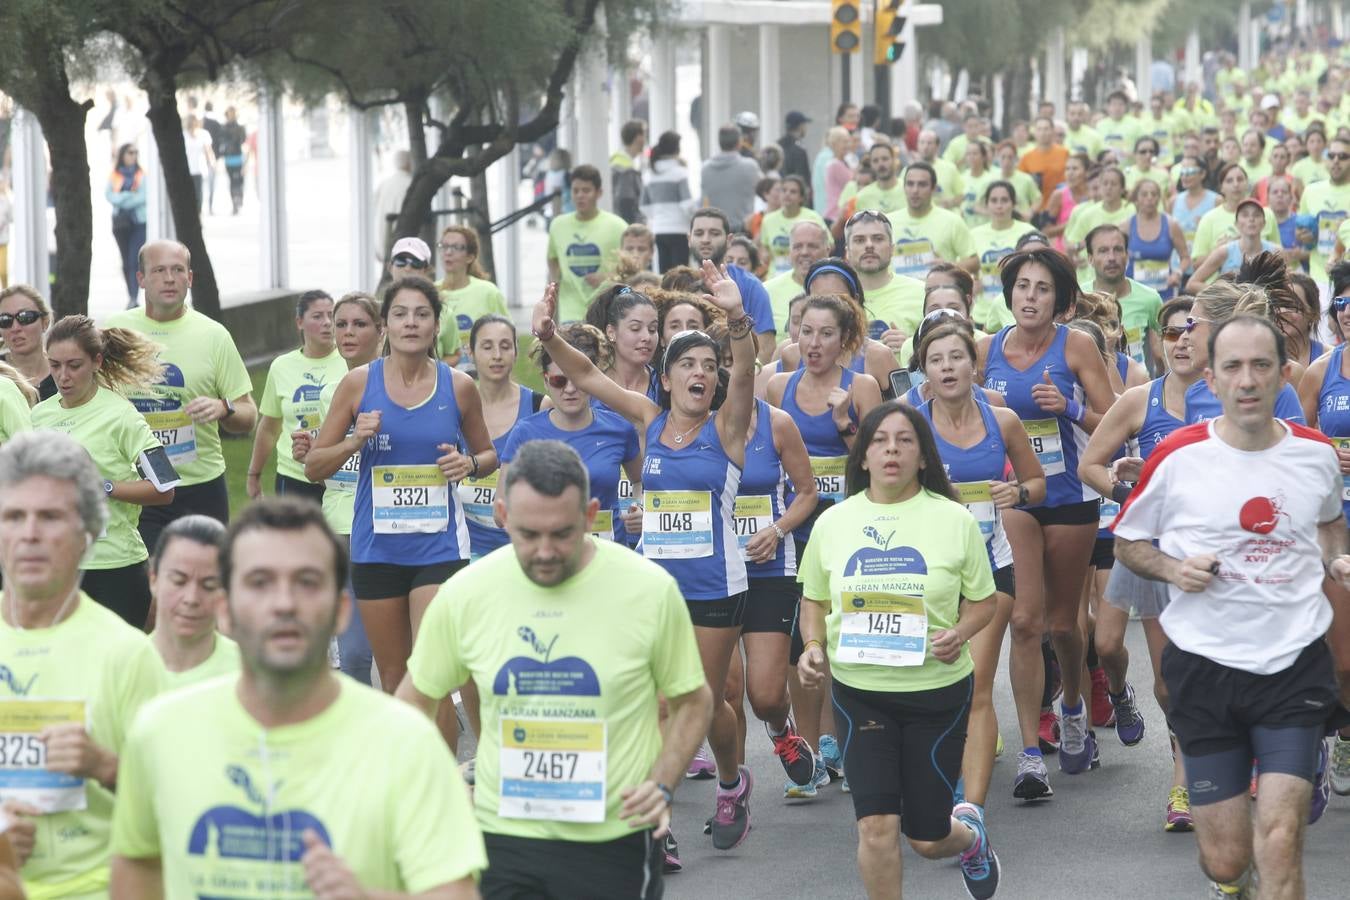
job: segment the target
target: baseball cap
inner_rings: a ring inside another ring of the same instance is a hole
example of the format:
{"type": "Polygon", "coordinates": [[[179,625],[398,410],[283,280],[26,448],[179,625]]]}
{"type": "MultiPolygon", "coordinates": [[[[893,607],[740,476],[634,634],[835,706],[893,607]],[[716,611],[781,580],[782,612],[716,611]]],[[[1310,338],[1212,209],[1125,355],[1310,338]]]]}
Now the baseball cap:
{"type": "Polygon", "coordinates": [[[754,113],[750,111],[744,111],[737,114],[734,119],[734,123],[740,128],[750,130],[756,130],[760,128],[760,124],[758,116],[754,113]]]}
{"type": "Polygon", "coordinates": [[[812,120],[802,112],[794,110],[787,113],[786,118],[786,128],[790,130],[796,128],[802,124],[811,122],[812,120]]]}
{"type": "Polygon", "coordinates": [[[1251,206],[1261,211],[1264,217],[1265,208],[1260,202],[1253,198],[1246,198],[1239,203],[1235,211],[1235,215],[1240,212],[1246,207],[1251,206]]]}
{"type": "Polygon", "coordinates": [[[390,252],[390,260],[402,254],[410,255],[423,263],[429,263],[431,259],[431,252],[427,244],[418,237],[404,237],[396,241],[393,245],[390,252]]]}
{"type": "Polygon", "coordinates": [[[1262,109],[1280,108],[1281,102],[1279,98],[1276,94],[1267,94],[1262,98],[1261,105],[1262,109]]]}

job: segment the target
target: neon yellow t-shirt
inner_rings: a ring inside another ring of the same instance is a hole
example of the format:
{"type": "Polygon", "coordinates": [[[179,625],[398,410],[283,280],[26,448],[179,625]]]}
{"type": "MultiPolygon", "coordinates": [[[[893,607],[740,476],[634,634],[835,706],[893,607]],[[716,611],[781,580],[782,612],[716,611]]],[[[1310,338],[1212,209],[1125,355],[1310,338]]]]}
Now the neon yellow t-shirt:
{"type": "Polygon", "coordinates": [[[1001,230],[995,229],[992,223],[972,229],[971,235],[980,264],[979,287],[972,310],[972,318],[978,327],[991,333],[1015,321],[1005,302],[999,262],[1014,251],[1016,243],[1021,236],[1035,230],[1028,222],[1014,221],[1006,228],[1001,230]]]}
{"type": "MultiPolygon", "coordinates": [[[[55,430],[71,436],[89,453],[103,479],[117,482],[142,480],[136,468],[137,457],[142,452],[159,446],[159,442],[151,432],[145,420],[127,400],[115,392],[100,386],[89,400],[79,407],[67,409],[60,406],[60,394],[50,397],[32,409],[33,428],[55,430]]],[[[95,542],[92,556],[82,568],[94,570],[119,568],[146,560],[149,555],[137,529],[141,511],[140,505],[107,498],[108,520],[104,534],[95,542]]]]}
{"type": "Polygon", "coordinates": [[[1066,225],[1065,234],[1066,241],[1076,244],[1083,244],[1087,234],[1100,225],[1111,224],[1119,226],[1128,234],[1128,222],[1135,214],[1136,210],[1133,204],[1127,201],[1114,211],[1107,211],[1100,202],[1081,203],[1075,206],[1066,225]]]}
{"type": "Polygon", "coordinates": [[[166,668],[161,657],[161,691],[166,692],[183,688],[206,682],[221,676],[237,673],[241,666],[238,644],[230,638],[217,632],[214,636],[214,642],[211,654],[197,666],[181,672],[173,672],[166,668]]]}
{"type": "Polygon", "coordinates": [[[965,157],[970,139],[962,133],[953,136],[940,156],[941,159],[963,170],[965,169],[965,157]]]}
{"type": "Polygon", "coordinates": [[[912,277],[901,275],[894,275],[884,287],[865,291],[865,310],[868,320],[868,336],[875,340],[890,327],[895,327],[909,335],[913,335],[922,319],[925,293],[924,282],[912,277]]]}
{"type": "Polygon", "coordinates": [[[1041,199],[1041,192],[1034,179],[1030,174],[1017,169],[1009,176],[1004,176],[1000,170],[996,170],[993,180],[1003,180],[1008,181],[1013,185],[1015,193],[1015,210],[1028,219],[1032,210],[1039,207],[1041,199]]]}
{"type": "Polygon", "coordinates": [[[794,277],[796,271],[790,270],[774,276],[763,283],[768,296],[773,313],[776,333],[786,336],[789,317],[789,304],[793,298],[804,292],[804,288],[794,277]]]}
{"type": "Polygon", "coordinates": [[[1329,180],[1309,185],[1303,192],[1298,211],[1300,214],[1313,215],[1317,218],[1317,244],[1310,256],[1309,273],[1314,280],[1320,283],[1327,281],[1327,263],[1334,253],[1338,230],[1350,213],[1350,183],[1336,185],[1329,180]]]}
{"type": "Polygon", "coordinates": [[[1309,156],[1303,158],[1292,164],[1289,170],[1291,174],[1302,182],[1305,188],[1312,184],[1329,179],[1329,172],[1325,162],[1320,162],[1309,156]]]}
{"type": "MultiPolygon", "coordinates": [[[[159,692],[161,664],[146,636],[81,592],[75,611],[52,628],[18,629],[0,620],[0,701],[15,705],[10,714],[52,721],[73,719],[56,717],[57,701],[77,701],[75,720],[83,719],[94,742],[121,755],[125,736],[138,709],[159,692]]],[[[84,808],[38,816],[35,850],[20,872],[30,899],[103,895],[108,885],[108,840],[115,796],[95,780],[58,775],[37,768],[7,768],[0,770],[0,796],[24,799],[25,788],[40,787],[82,800],[84,808]]],[[[21,732],[28,729],[6,726],[4,730],[21,732]]],[[[119,775],[118,797],[124,787],[119,775]]]]}
{"type": "Polygon", "coordinates": [[[178,319],[162,322],[151,320],[141,307],[112,315],[106,327],[125,327],[145,335],[165,348],[159,358],[166,368],[162,382],[151,390],[128,392],[128,396],[163,445],[186,487],[204,483],[220,477],[226,471],[218,421],[197,425],[182,409],[197,396],[233,400],[251,392],[252,384],[244,363],[225,326],[186,306],[178,319]]]}
{"type": "Polygon", "coordinates": [[[1102,148],[1102,139],[1098,132],[1091,125],[1084,125],[1077,130],[1066,130],[1064,144],[1074,153],[1086,153],[1094,164],[1102,148]]]}
{"type": "Polygon", "coordinates": [[[1113,150],[1124,159],[1129,159],[1133,153],[1135,142],[1142,133],[1141,124],[1136,117],[1126,114],[1118,121],[1105,116],[1095,125],[1103,146],[1113,150]]]}
{"type": "MultiPolygon", "coordinates": [[[[898,178],[896,182],[889,190],[882,188],[879,182],[874,182],[858,190],[855,206],[855,210],[875,210],[885,213],[904,208],[906,204],[906,197],[902,183],[898,178]]],[[[844,201],[841,197],[841,208],[844,201]]]]}
{"type": "Polygon", "coordinates": [[[336,348],[323,358],[309,358],[299,348],[276,358],[271,364],[259,403],[259,411],[261,415],[281,420],[281,428],[276,441],[276,466],[278,474],[301,481],[306,481],[302,464],[292,458],[292,432],[302,429],[316,436],[322,423],[322,413],[318,397],[327,383],[340,381],[348,371],[346,362],[336,348]]]}
{"type": "Polygon", "coordinates": [[[988,553],[977,521],[964,505],[921,490],[916,496],[897,504],[875,504],[862,491],[822,512],[799,566],[798,579],[810,601],[828,602],[827,645],[833,678],[858,690],[897,692],[926,691],[950,685],[974,672],[967,644],[954,664],[941,663],[932,657],[929,640],[935,632],[957,625],[960,597],[982,602],[995,591],[988,553]]]}
{"type": "Polygon", "coordinates": [[[417,893],[473,875],[486,867],[485,851],[455,761],[432,723],[410,706],[344,677],[336,678],[340,693],[326,709],[304,722],[266,730],[239,704],[236,677],[226,676],[162,696],[146,706],[131,730],[121,762],[111,851],[126,858],[161,858],[166,900],[224,895],[241,900],[297,900],[314,896],[304,882],[302,833],[312,828],[353,873],[364,889],[417,893]]]}
{"type": "Polygon", "coordinates": [[[851,180],[841,188],[837,203],[841,211],[847,206],[848,202],[854,198],[859,192],[859,188],[856,180],[851,180]]]}
{"type": "Polygon", "coordinates": [[[906,275],[922,280],[933,263],[939,260],[957,262],[975,254],[969,230],[958,214],[933,205],[927,213],[920,217],[913,216],[907,207],[888,214],[895,241],[893,266],[896,274],[906,275]]]}
{"type": "Polygon", "coordinates": [[[962,204],[958,209],[968,227],[973,228],[989,221],[988,215],[977,211],[977,207],[983,204],[985,191],[990,183],[1001,178],[999,171],[987,169],[978,176],[967,170],[963,179],[964,189],[962,204]]]}
{"type": "Polygon", "coordinates": [[[790,272],[793,268],[790,256],[790,233],[793,227],[802,222],[814,222],[826,229],[824,219],[813,209],[803,206],[795,217],[788,218],[781,208],[765,214],[762,221],[759,242],[768,247],[771,257],[767,272],[776,273],[790,272]]]}
{"type": "Polygon", "coordinates": [[[1259,181],[1272,173],[1272,168],[1267,160],[1263,158],[1254,164],[1245,159],[1238,160],[1241,167],[1247,175],[1249,183],[1254,186],[1259,181]]]}
{"type": "MultiPolygon", "coordinates": [[[[931,164],[934,168],[937,176],[936,188],[933,195],[935,202],[948,200],[953,197],[960,197],[964,192],[964,177],[956,165],[940,157],[934,159],[931,164]]],[[[904,209],[907,204],[903,201],[897,209],[904,209]]]]}
{"type": "MultiPolygon", "coordinates": [[[[1151,331],[1157,332],[1159,328],[1159,316],[1162,306],[1160,294],[1156,290],[1128,277],[1127,282],[1130,286],[1130,292],[1119,299],[1122,311],[1121,325],[1124,332],[1125,346],[1119,348],[1137,362],[1146,365],[1148,352],[1147,333],[1151,331]]],[[[1094,278],[1081,283],[1081,290],[1094,291],[1094,278]]]]}
{"type": "Polygon", "coordinates": [[[547,258],[558,262],[561,276],[558,292],[558,317],[560,322],[582,321],[592,298],[603,285],[591,286],[584,281],[587,274],[604,273],[607,277],[614,269],[627,223],[621,217],[599,209],[590,220],[580,220],[575,212],[559,215],[550,223],[547,258]]]}
{"type": "Polygon", "coordinates": [[[483,315],[497,314],[510,318],[504,297],[497,285],[490,281],[471,276],[465,288],[450,290],[441,285],[439,290],[443,305],[438,343],[438,354],[443,357],[450,356],[460,349],[468,349],[468,342],[473,323],[483,315]]]}
{"type": "Polygon", "coordinates": [[[1137,185],[1144,180],[1151,181],[1157,185],[1163,198],[1167,197],[1170,187],[1175,183],[1171,176],[1169,170],[1161,168],[1153,167],[1145,171],[1132,167],[1125,171],[1126,187],[1127,194],[1131,194],[1137,185]]]}
{"type": "MultiPolygon", "coordinates": [[[[1192,243],[1192,260],[1203,260],[1205,256],[1219,245],[1237,238],[1236,213],[1227,211],[1221,203],[1202,216],[1197,226],[1195,237],[1192,243]]],[[[1265,211],[1265,225],[1261,234],[1262,238],[1278,245],[1280,244],[1278,224],[1272,211],[1268,207],[1265,211]]]]}
{"type": "Polygon", "coordinates": [[[674,579],[653,563],[615,542],[591,541],[596,554],[584,568],[557,588],[539,588],[523,574],[512,547],[499,548],[453,576],[440,590],[426,612],[407,670],[415,687],[428,696],[444,696],[472,677],[480,693],[482,730],[478,746],[474,800],[480,824],[485,832],[521,837],[586,842],[610,841],[634,832],[619,815],[621,791],[644,781],[661,748],[656,694],[679,698],[705,683],[689,613],[674,579]]]}
{"type": "Polygon", "coordinates": [[[0,445],[17,434],[31,429],[31,412],[26,398],[18,386],[7,377],[0,376],[0,445]]]}
{"type": "MultiPolygon", "coordinates": [[[[322,499],[322,508],[326,521],[337,535],[350,535],[354,511],[355,492],[359,476],[361,455],[359,450],[341,466],[338,471],[324,481],[325,489],[322,499]]],[[[325,385],[320,397],[321,414],[326,416],[330,407],[340,379],[336,379],[325,385]]],[[[352,428],[347,433],[351,434],[352,428]]]]}

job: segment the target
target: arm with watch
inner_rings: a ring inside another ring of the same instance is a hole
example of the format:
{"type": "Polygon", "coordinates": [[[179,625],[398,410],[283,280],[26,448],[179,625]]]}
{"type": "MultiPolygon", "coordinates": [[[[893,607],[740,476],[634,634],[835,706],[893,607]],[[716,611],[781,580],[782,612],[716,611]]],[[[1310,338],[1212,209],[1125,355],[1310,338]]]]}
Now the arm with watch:
{"type": "Polygon", "coordinates": [[[1043,469],[1036,454],[1032,448],[1024,427],[1018,415],[1007,408],[991,407],[1001,432],[1014,475],[1014,481],[991,481],[991,497],[997,509],[1041,504],[1046,497],[1047,483],[1043,469]]]}
{"type": "Polygon", "coordinates": [[[706,734],[712,718],[713,702],[711,690],[705,683],[694,690],[678,696],[666,696],[667,717],[664,725],[661,749],[644,782],[622,790],[620,815],[631,827],[656,826],[652,836],[659,840],[669,832],[674,787],[681,783],[690,762],[706,734]]]}
{"type": "Polygon", "coordinates": [[[760,563],[773,559],[781,542],[792,539],[792,532],[807,521],[818,505],[816,482],[811,470],[809,456],[799,430],[789,415],[780,409],[768,407],[772,420],[772,433],[783,471],[794,486],[800,486],[781,516],[767,528],[758,532],[746,543],[745,552],[750,561],[760,563]]]}
{"type": "Polygon", "coordinates": [[[827,655],[824,648],[824,641],[826,637],[826,618],[830,603],[830,599],[820,600],[803,594],[802,601],[799,605],[799,618],[798,623],[803,643],[803,649],[798,662],[798,673],[803,686],[809,689],[819,686],[828,672],[827,655]]]}
{"type": "Polygon", "coordinates": [[[189,402],[184,408],[184,412],[197,424],[218,423],[224,431],[234,434],[244,434],[252,430],[257,419],[257,407],[250,393],[246,393],[234,399],[210,397],[198,397],[189,402]]]}

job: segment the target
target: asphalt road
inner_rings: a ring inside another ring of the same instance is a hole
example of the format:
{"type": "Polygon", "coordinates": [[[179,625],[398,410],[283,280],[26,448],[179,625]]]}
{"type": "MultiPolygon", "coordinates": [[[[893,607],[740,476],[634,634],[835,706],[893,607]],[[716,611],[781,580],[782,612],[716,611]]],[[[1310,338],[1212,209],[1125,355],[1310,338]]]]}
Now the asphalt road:
{"type": "MultiPolygon", "coordinates": [[[[1049,763],[1055,797],[1047,803],[1027,806],[1011,799],[1017,740],[1006,668],[1007,644],[995,691],[1006,752],[996,765],[985,817],[1004,872],[999,897],[1032,900],[1123,898],[1154,900],[1206,897],[1207,883],[1198,868],[1194,835],[1165,833],[1162,828],[1171,763],[1161,714],[1152,700],[1152,678],[1142,631],[1132,622],[1127,641],[1134,661],[1130,673],[1149,728],[1142,744],[1132,748],[1121,747],[1111,730],[1100,730],[1102,767],[1074,778],[1059,773],[1053,756],[1049,763]]],[[[666,896],[677,900],[713,898],[851,898],[864,896],[855,865],[856,829],[850,797],[831,784],[814,802],[782,800],[783,772],[761,727],[751,717],[746,758],[757,780],[751,803],[753,831],[741,847],[729,852],[715,851],[700,825],[715,810],[713,781],[685,782],[675,797],[675,825],[685,869],[666,879],[666,896]]],[[[1350,797],[1333,797],[1329,810],[1308,832],[1305,859],[1309,900],[1350,899],[1350,797]]],[[[907,848],[903,854],[905,897],[927,900],[967,897],[955,861],[926,861],[907,848]]]]}

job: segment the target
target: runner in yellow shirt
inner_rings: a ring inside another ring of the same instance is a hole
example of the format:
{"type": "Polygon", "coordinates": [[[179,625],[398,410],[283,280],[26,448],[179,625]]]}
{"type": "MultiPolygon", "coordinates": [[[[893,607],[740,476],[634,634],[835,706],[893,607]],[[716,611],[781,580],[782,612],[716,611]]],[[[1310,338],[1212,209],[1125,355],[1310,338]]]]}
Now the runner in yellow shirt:
{"type": "Polygon", "coordinates": [[[447,363],[454,364],[460,361],[461,352],[467,348],[470,328],[477,319],[486,314],[510,315],[502,292],[488,277],[478,261],[479,251],[478,237],[475,229],[460,225],[451,225],[444,230],[437,246],[441,253],[445,278],[437,285],[446,308],[442,318],[437,352],[447,363]]]}
{"type": "Polygon", "coordinates": [[[955,262],[974,272],[978,267],[968,229],[958,214],[934,205],[933,199],[937,178],[934,167],[920,161],[907,167],[904,176],[907,207],[889,214],[895,241],[895,273],[920,278],[933,263],[941,259],[955,262]]]}
{"type": "Polygon", "coordinates": [[[163,683],[166,689],[176,689],[239,671],[240,662],[237,643],[217,631],[217,617],[225,597],[219,569],[219,552],[225,538],[225,526],[206,516],[190,515],[174,521],[163,531],[149,563],[151,591],[155,602],[155,626],[150,636],[163,666],[163,683]]]}
{"type": "Polygon", "coordinates": [[[759,240],[768,261],[768,271],[777,274],[790,271],[792,267],[790,255],[791,231],[796,224],[803,221],[815,222],[823,229],[827,228],[823,218],[805,203],[807,189],[805,181],[800,177],[789,175],[781,181],[782,203],[779,209],[765,215],[761,227],[759,240]]]}

